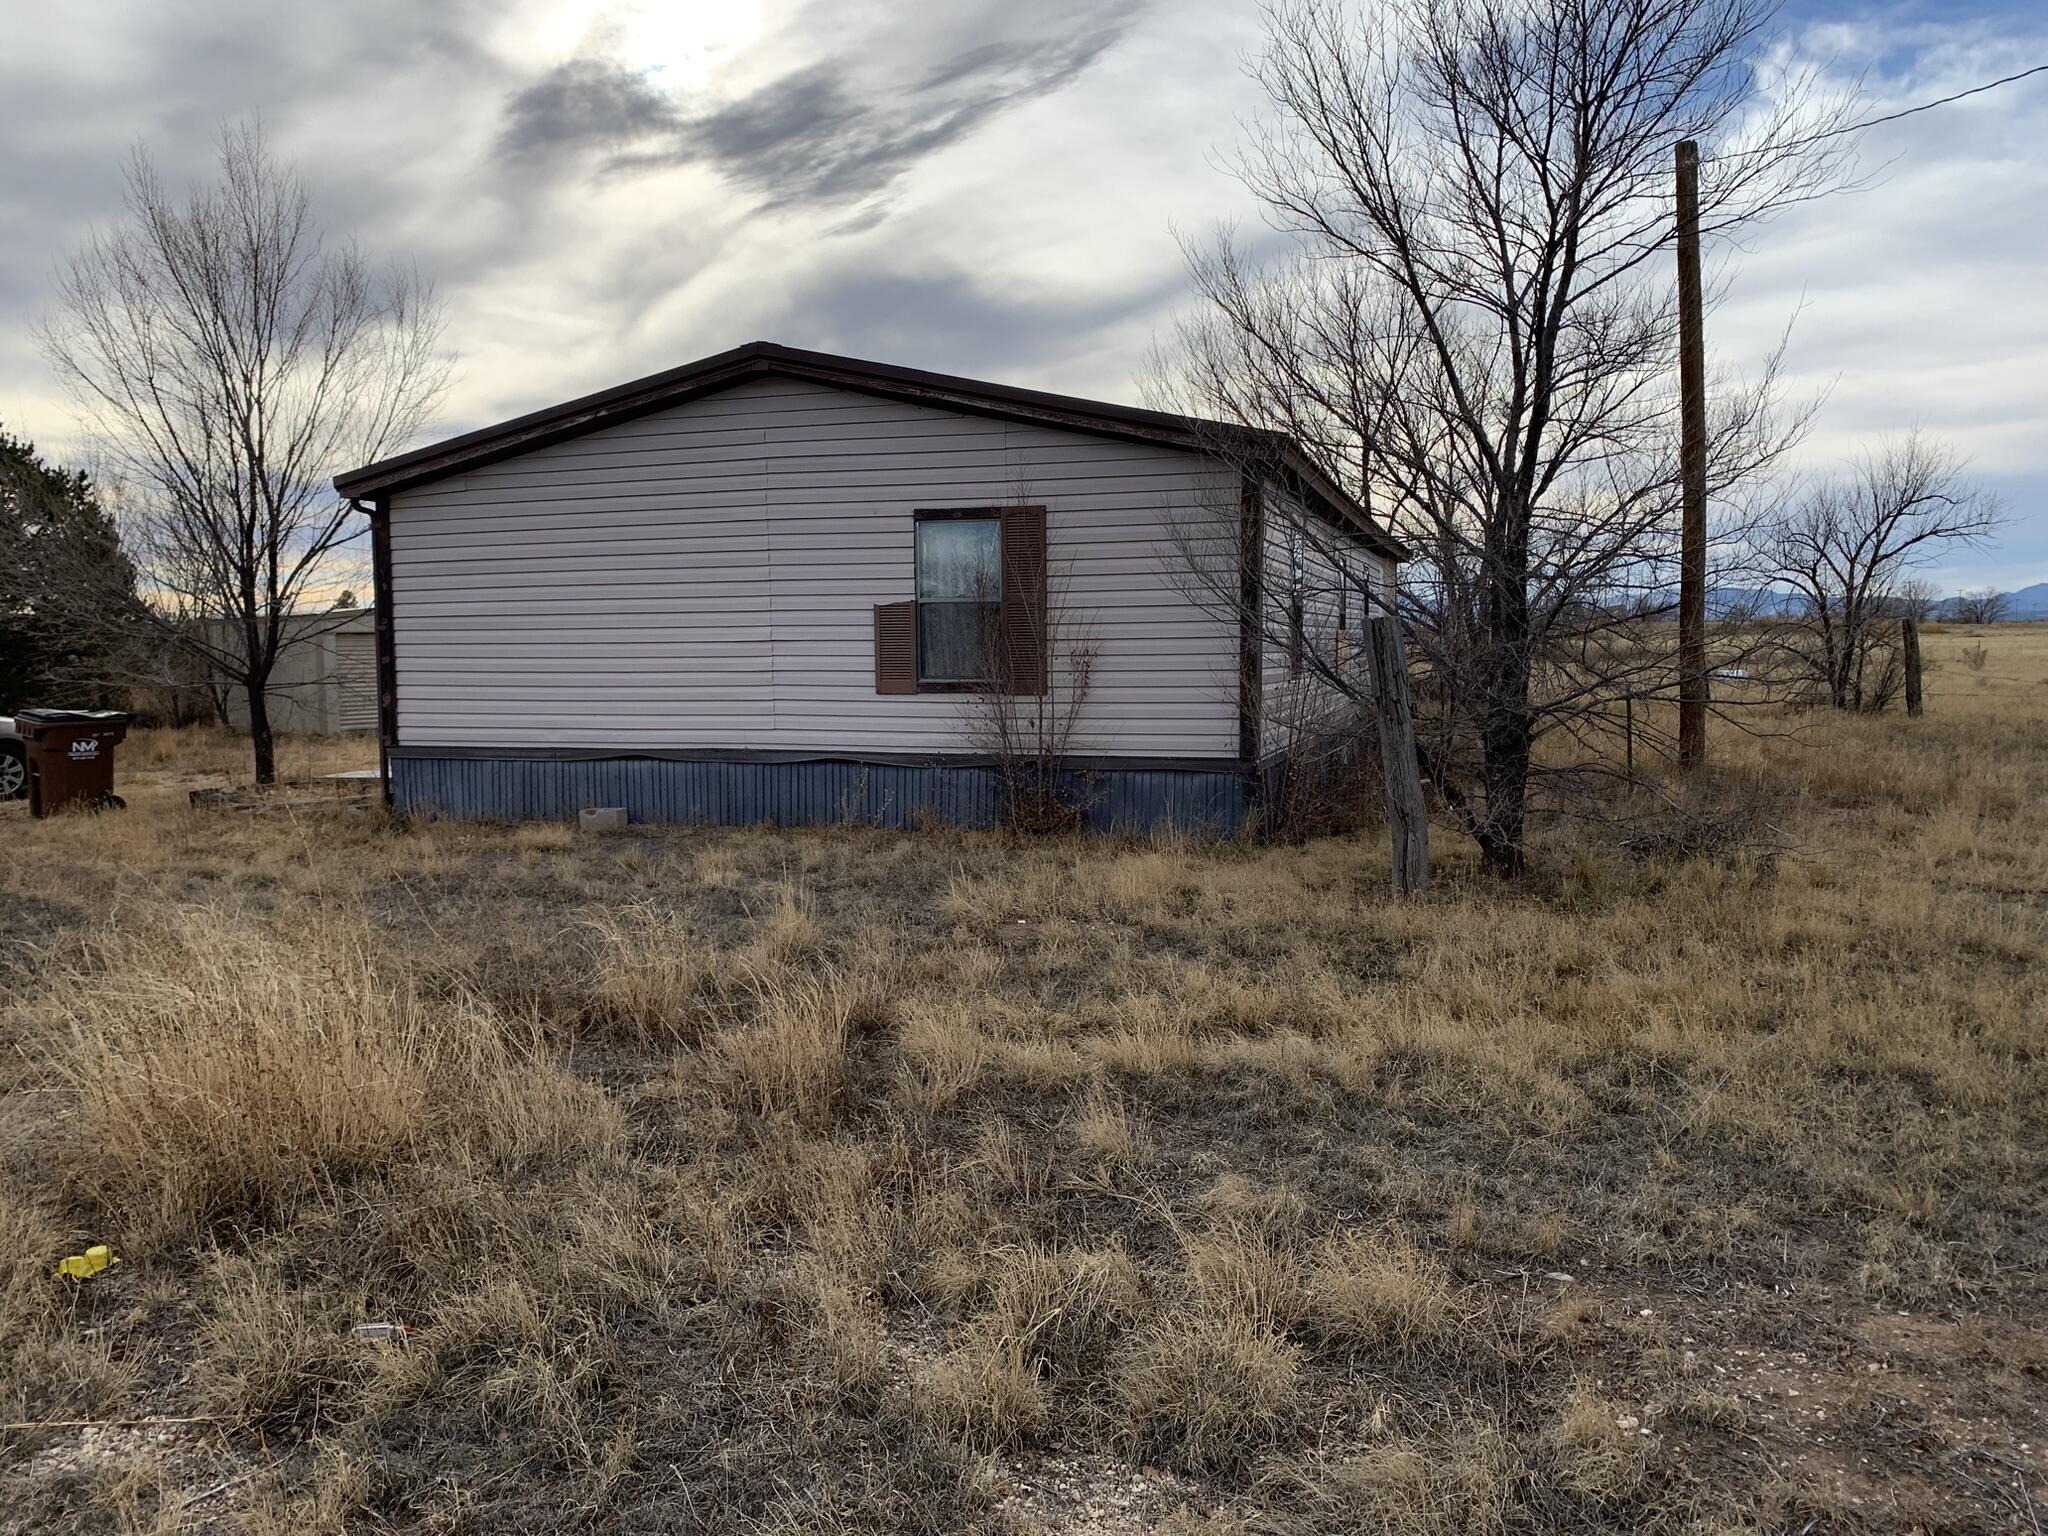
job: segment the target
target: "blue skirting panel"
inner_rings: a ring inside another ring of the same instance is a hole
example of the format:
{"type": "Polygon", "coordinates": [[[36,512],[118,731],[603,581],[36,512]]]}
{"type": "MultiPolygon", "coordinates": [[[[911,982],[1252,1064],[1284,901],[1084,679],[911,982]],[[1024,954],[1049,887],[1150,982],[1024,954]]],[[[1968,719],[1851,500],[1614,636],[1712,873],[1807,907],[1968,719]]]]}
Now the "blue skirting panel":
{"type": "MultiPolygon", "coordinates": [[[[998,824],[1000,801],[996,772],[985,765],[883,764],[844,760],[769,762],[621,757],[592,759],[435,757],[395,755],[389,764],[394,808],[402,816],[511,821],[571,819],[584,807],[624,806],[631,821],[728,825],[857,825],[908,828],[934,823],[983,828],[998,824]]],[[[1251,812],[1252,782],[1233,765],[1212,769],[1094,769],[1067,775],[1067,788],[1089,829],[1104,832],[1144,832],[1163,829],[1228,836],[1244,828],[1251,812]]]]}

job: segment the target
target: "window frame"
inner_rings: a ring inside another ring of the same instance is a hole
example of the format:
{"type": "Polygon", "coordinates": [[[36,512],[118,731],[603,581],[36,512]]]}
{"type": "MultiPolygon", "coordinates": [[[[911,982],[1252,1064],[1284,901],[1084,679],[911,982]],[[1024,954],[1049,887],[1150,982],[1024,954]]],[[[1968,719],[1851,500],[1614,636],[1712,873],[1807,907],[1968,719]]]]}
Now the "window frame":
{"type": "Polygon", "coordinates": [[[915,606],[913,666],[918,693],[988,693],[998,687],[992,661],[990,674],[978,679],[927,679],[924,670],[924,628],[922,610],[927,601],[921,596],[921,529],[927,522],[984,521],[993,524],[996,532],[996,599],[989,607],[994,634],[1000,634],[1004,579],[1002,564],[1005,508],[996,505],[958,508],[916,509],[913,514],[913,550],[912,593],[915,606]]]}

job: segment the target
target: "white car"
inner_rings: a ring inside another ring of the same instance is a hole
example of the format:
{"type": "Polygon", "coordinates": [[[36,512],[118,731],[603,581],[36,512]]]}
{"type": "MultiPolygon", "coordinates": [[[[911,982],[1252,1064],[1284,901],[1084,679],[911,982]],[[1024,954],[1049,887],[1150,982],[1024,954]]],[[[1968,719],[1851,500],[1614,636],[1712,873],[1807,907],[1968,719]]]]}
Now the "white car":
{"type": "Polygon", "coordinates": [[[0,716],[0,801],[22,798],[27,792],[27,780],[24,742],[17,731],[13,717],[0,716]]]}

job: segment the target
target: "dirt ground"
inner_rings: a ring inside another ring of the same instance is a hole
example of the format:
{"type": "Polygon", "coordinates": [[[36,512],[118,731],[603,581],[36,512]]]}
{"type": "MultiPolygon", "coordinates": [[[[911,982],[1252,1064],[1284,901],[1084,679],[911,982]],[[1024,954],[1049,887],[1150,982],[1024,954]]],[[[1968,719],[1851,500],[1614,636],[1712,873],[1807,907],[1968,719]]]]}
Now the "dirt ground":
{"type": "Polygon", "coordinates": [[[1756,735],[1717,729],[1709,779],[1686,794],[1738,833],[1689,858],[1577,824],[1545,829],[1527,882],[1503,887],[1440,825],[1438,890],[1419,904],[1390,901],[1383,830],[1283,846],[1021,840],[947,833],[395,825],[336,772],[374,759],[360,740],[290,743],[285,794],[190,800],[246,776],[227,737],[143,731],[120,750],[125,812],[39,822],[0,806],[0,1527],[137,1531],[1955,1531],[2039,1531],[2048,1515],[2048,971],[2048,626],[1933,632],[1927,718],[1777,718],[1756,735]],[[57,1260],[103,1241],[121,1263],[84,1283],[55,1278],[57,1260]]]}

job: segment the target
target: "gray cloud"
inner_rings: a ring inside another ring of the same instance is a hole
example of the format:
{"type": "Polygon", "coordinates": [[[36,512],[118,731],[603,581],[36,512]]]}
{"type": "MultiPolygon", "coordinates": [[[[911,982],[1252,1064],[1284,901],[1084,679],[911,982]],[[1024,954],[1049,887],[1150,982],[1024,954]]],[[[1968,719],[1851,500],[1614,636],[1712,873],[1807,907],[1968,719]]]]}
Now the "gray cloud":
{"type": "MultiPolygon", "coordinates": [[[[690,114],[649,76],[603,56],[578,56],[508,95],[494,151],[506,163],[564,173],[593,162],[602,174],[640,173],[689,164],[706,164],[775,208],[847,204],[886,190],[928,156],[964,139],[1008,109],[1061,90],[1117,43],[1141,11],[1135,0],[1120,0],[1100,26],[1046,37],[985,42],[952,54],[904,81],[874,67],[873,61],[843,55],[790,70],[739,98],[690,114]]],[[[856,217],[851,228],[869,227],[873,219],[856,217]]]]}
{"type": "Polygon", "coordinates": [[[513,163],[548,160],[592,150],[614,152],[656,135],[673,136],[681,126],[674,102],[643,75],[605,58],[579,57],[562,63],[539,80],[512,93],[506,102],[494,152],[513,163]]]}
{"type": "Polygon", "coordinates": [[[986,44],[946,59],[909,89],[863,94],[848,71],[839,64],[820,64],[785,76],[691,125],[682,155],[705,157],[735,182],[768,195],[771,205],[849,202],[886,188],[927,156],[960,140],[1016,104],[1055,92],[1075,79],[1118,40],[1129,18],[1074,38],[986,44]]]}

